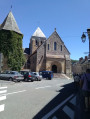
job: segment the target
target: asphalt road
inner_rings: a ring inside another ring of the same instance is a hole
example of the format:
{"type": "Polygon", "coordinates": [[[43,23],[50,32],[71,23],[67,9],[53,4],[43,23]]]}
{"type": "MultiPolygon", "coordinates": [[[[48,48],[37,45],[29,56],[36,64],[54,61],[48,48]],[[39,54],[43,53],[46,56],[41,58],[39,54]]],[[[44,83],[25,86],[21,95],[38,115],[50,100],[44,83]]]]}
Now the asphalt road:
{"type": "MultiPolygon", "coordinates": [[[[54,79],[52,80],[46,80],[31,82],[23,82],[17,83],[11,82],[5,81],[7,82],[0,81],[0,119],[47,119],[45,118],[57,119],[55,115],[56,115],[60,114],[58,115],[62,118],[60,119],[64,119],[62,116],[64,115],[63,113],[59,112],[58,111],[59,108],[65,110],[67,107],[64,106],[71,100],[74,99],[75,89],[74,91],[73,80],[71,79],[54,79]],[[58,105],[60,105],[61,106],[57,108],[58,105]],[[56,108],[56,112],[55,110],[56,108]]],[[[64,116],[67,117],[65,119],[69,119],[68,118],[68,116],[64,116]]]]}

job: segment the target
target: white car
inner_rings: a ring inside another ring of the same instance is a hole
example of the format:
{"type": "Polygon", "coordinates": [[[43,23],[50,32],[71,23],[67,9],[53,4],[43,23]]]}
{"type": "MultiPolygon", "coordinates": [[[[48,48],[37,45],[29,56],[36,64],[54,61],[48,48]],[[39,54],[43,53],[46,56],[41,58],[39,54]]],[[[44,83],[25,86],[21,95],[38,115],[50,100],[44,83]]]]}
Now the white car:
{"type": "Polygon", "coordinates": [[[43,76],[38,73],[40,72],[32,72],[36,77],[37,81],[41,81],[42,77],[43,76]]]}

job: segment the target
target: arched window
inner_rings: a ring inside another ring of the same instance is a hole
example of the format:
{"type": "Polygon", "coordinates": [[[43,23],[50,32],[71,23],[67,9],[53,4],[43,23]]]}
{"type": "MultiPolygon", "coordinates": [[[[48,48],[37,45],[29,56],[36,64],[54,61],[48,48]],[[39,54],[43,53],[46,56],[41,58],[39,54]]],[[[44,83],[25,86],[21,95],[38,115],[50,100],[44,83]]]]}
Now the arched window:
{"type": "Polygon", "coordinates": [[[49,43],[48,45],[48,51],[49,49],[49,43]]]}
{"type": "Polygon", "coordinates": [[[60,48],[62,52],[62,44],[60,47],[60,48]]]}
{"type": "Polygon", "coordinates": [[[57,50],[57,44],[58,43],[54,42],[54,50],[57,50]]]}
{"type": "Polygon", "coordinates": [[[36,41],[36,46],[37,44],[37,39],[36,41]]]}

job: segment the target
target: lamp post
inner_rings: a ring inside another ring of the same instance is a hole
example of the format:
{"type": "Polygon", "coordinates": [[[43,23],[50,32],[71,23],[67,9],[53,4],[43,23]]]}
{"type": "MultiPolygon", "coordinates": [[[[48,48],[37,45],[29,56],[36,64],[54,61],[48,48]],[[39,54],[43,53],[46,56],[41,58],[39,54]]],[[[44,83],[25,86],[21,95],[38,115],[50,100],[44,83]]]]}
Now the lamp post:
{"type": "Polygon", "coordinates": [[[86,41],[86,35],[84,34],[88,34],[89,42],[89,59],[90,57],[90,28],[86,30],[88,31],[87,32],[83,32],[83,33],[81,38],[83,43],[86,41]]]}
{"type": "Polygon", "coordinates": [[[86,35],[85,34],[89,35],[88,36],[89,42],[89,55],[88,60],[88,64],[90,64],[90,27],[89,29],[88,27],[87,32],[83,32],[83,33],[81,38],[83,43],[86,41],[86,35]]]}

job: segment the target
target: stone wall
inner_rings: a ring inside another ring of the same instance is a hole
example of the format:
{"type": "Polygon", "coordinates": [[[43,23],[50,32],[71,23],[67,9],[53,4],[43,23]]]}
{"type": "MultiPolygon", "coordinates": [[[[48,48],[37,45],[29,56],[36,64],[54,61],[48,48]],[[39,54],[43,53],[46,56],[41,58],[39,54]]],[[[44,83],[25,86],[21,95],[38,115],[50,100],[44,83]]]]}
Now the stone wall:
{"type": "Polygon", "coordinates": [[[57,32],[54,32],[48,39],[46,43],[46,54],[50,54],[59,55],[64,55],[65,54],[70,55],[70,54],[64,44],[64,43],[58,35],[57,32]],[[58,43],[57,44],[57,48],[58,49],[54,50],[54,42],[58,43]],[[48,48],[48,43],[49,45],[49,51],[48,48]],[[62,51],[61,49],[62,46],[62,51]]]}
{"type": "Polygon", "coordinates": [[[51,58],[47,58],[46,63],[46,70],[51,71],[52,71],[52,66],[55,65],[57,66],[57,73],[63,73],[61,72],[65,73],[65,59],[59,59],[51,58]]]}
{"type": "Polygon", "coordinates": [[[40,37],[32,36],[30,40],[30,54],[33,54],[36,49],[46,41],[46,38],[40,37]],[[37,45],[36,43],[37,40],[37,45]]]}
{"type": "Polygon", "coordinates": [[[35,53],[34,54],[30,56],[30,68],[32,72],[36,72],[36,68],[37,58],[37,52],[35,53]]]}
{"type": "Polygon", "coordinates": [[[37,71],[41,71],[46,70],[46,59],[45,48],[45,44],[44,43],[38,48],[37,53],[37,71]]]}

